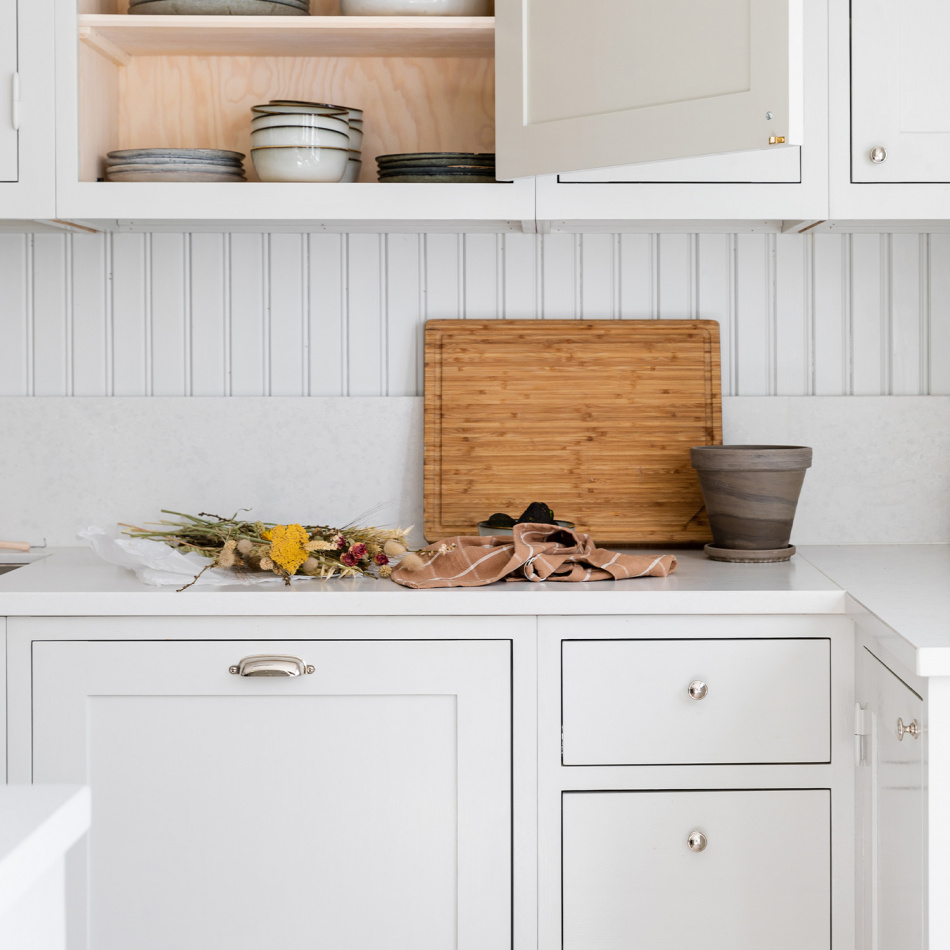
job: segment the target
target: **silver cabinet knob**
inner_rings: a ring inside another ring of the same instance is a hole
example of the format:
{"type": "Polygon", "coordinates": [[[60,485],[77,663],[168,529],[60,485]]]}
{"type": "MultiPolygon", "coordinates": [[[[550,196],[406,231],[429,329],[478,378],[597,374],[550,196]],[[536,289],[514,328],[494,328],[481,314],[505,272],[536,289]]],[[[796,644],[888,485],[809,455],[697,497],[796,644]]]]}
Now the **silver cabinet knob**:
{"type": "Polygon", "coordinates": [[[908,734],[915,739],[919,738],[920,731],[918,723],[916,719],[908,724],[904,724],[903,720],[899,716],[897,723],[897,734],[899,741],[902,741],[905,734],[908,734]]]}
{"type": "Polygon", "coordinates": [[[886,161],[887,155],[886,149],[882,146],[873,147],[869,152],[869,157],[870,161],[876,164],[880,164],[886,161]]]}
{"type": "Polygon", "coordinates": [[[305,664],[303,660],[298,657],[287,655],[252,655],[241,659],[238,664],[229,667],[229,673],[247,677],[256,676],[267,676],[294,677],[305,673],[310,674],[315,672],[315,666],[305,664]]]}
{"type": "Polygon", "coordinates": [[[690,697],[695,700],[701,700],[705,698],[708,693],[708,687],[706,683],[700,680],[693,680],[688,686],[687,690],[690,697]]]}
{"type": "Polygon", "coordinates": [[[693,831],[689,836],[687,842],[689,848],[692,852],[697,853],[704,851],[707,846],[707,839],[705,835],[699,831],[693,831]]]}

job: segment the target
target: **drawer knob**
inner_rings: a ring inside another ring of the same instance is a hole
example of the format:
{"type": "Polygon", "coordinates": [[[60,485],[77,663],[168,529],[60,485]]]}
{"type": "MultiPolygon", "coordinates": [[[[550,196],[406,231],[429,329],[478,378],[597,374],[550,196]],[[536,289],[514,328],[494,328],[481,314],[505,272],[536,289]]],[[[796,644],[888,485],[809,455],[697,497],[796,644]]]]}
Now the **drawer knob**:
{"type": "Polygon", "coordinates": [[[887,157],[886,149],[882,146],[876,146],[869,151],[869,157],[871,161],[876,164],[880,164],[886,161],[887,157]]]}
{"type": "Polygon", "coordinates": [[[705,835],[699,831],[693,831],[689,836],[687,842],[689,849],[695,853],[699,853],[705,850],[707,846],[707,839],[705,835]]]}
{"type": "Polygon", "coordinates": [[[899,741],[902,741],[905,734],[908,734],[915,739],[919,738],[920,731],[918,723],[916,719],[908,724],[904,724],[903,720],[899,716],[897,723],[897,734],[899,741]]]}
{"type": "Polygon", "coordinates": [[[305,673],[310,674],[315,672],[314,666],[305,664],[303,660],[298,657],[287,655],[253,655],[243,658],[238,664],[229,667],[229,673],[246,677],[263,676],[294,677],[305,673]]]}
{"type": "Polygon", "coordinates": [[[689,685],[687,689],[689,696],[695,700],[701,700],[705,698],[708,692],[708,688],[706,683],[700,680],[694,680],[689,685]]]}

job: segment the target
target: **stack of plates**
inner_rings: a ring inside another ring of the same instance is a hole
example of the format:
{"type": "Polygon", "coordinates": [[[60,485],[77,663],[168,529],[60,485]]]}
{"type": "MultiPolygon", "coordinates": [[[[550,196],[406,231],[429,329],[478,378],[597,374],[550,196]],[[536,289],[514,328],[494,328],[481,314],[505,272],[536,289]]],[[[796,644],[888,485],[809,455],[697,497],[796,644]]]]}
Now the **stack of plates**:
{"type": "Polygon", "coordinates": [[[192,148],[148,148],[120,150],[109,152],[106,157],[106,181],[165,182],[235,182],[246,181],[242,160],[245,154],[239,152],[216,149],[192,148]]]}
{"type": "Polygon", "coordinates": [[[129,14],[181,15],[227,15],[296,16],[309,15],[309,0],[130,0],[129,14]]]}
{"type": "Polygon", "coordinates": [[[379,170],[378,177],[380,182],[457,182],[461,183],[484,182],[495,182],[495,154],[489,153],[424,152],[377,156],[379,170]]]}

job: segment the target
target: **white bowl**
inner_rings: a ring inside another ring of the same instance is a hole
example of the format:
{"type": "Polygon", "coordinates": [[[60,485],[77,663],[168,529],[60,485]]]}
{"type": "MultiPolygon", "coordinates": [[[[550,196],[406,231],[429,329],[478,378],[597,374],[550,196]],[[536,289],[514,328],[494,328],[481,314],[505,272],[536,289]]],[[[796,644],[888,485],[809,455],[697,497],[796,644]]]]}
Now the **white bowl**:
{"type": "Polygon", "coordinates": [[[342,148],[283,146],[251,147],[251,157],[259,178],[265,182],[340,182],[346,170],[349,150],[342,148]]]}
{"type": "Polygon", "coordinates": [[[343,182],[354,182],[358,181],[362,165],[361,159],[351,157],[348,160],[345,172],[341,180],[343,182]]]}
{"type": "Polygon", "coordinates": [[[251,129],[254,131],[266,128],[295,126],[299,127],[332,130],[347,135],[349,128],[346,117],[329,115],[280,113],[278,114],[264,114],[256,115],[251,121],[251,129]]]}
{"type": "Polygon", "coordinates": [[[363,142],[363,134],[362,130],[350,124],[348,134],[349,148],[355,150],[360,150],[363,142]]]}
{"type": "Polygon", "coordinates": [[[252,106],[251,111],[256,115],[293,114],[331,115],[340,116],[345,122],[348,116],[348,110],[344,107],[329,105],[286,102],[288,103],[271,103],[252,106]]]}
{"type": "Polygon", "coordinates": [[[251,139],[252,147],[276,146],[293,146],[326,147],[349,149],[349,134],[336,130],[329,130],[321,128],[294,126],[276,126],[251,131],[251,139]]]}
{"type": "Polygon", "coordinates": [[[343,15],[385,16],[396,15],[476,16],[489,16],[492,12],[492,0],[341,0],[341,8],[343,15]]]}

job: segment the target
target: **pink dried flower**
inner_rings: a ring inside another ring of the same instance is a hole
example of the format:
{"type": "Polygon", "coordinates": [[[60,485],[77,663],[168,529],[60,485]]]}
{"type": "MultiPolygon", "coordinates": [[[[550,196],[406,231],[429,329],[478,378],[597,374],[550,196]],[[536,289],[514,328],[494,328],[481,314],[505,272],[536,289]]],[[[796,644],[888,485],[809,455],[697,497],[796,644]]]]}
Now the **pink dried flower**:
{"type": "Polygon", "coordinates": [[[359,542],[352,545],[348,552],[358,559],[362,559],[366,554],[366,544],[359,542]]]}
{"type": "Polygon", "coordinates": [[[346,538],[341,534],[339,534],[332,539],[337,549],[341,550],[346,547],[346,538]]]}
{"type": "Polygon", "coordinates": [[[376,554],[374,559],[376,564],[382,566],[389,564],[389,558],[383,553],[376,554]]]}
{"type": "Polygon", "coordinates": [[[352,553],[348,552],[342,555],[340,559],[343,564],[349,567],[354,567],[357,563],[357,559],[352,553]]]}

